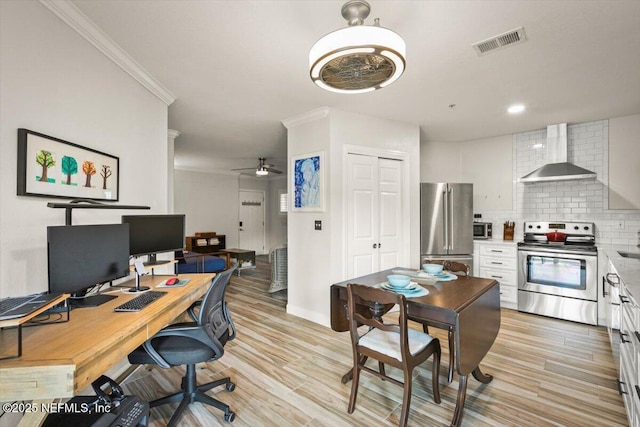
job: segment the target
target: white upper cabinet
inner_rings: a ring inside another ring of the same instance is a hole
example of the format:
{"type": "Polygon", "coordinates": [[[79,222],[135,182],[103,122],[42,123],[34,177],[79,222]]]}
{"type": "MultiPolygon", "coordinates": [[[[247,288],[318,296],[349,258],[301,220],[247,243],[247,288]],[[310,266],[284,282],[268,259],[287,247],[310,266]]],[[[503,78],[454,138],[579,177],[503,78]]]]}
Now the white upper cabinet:
{"type": "Polygon", "coordinates": [[[634,115],[609,119],[609,209],[640,209],[640,114],[634,115]]]}

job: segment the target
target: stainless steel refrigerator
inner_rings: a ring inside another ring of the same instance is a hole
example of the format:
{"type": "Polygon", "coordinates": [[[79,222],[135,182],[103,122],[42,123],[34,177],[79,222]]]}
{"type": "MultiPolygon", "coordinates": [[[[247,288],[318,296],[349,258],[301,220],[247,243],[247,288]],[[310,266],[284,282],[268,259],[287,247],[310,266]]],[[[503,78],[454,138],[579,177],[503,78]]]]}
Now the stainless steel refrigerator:
{"type": "Polygon", "coordinates": [[[463,183],[420,183],[421,199],[421,265],[426,259],[441,260],[453,260],[467,264],[473,272],[473,184],[463,183]]]}

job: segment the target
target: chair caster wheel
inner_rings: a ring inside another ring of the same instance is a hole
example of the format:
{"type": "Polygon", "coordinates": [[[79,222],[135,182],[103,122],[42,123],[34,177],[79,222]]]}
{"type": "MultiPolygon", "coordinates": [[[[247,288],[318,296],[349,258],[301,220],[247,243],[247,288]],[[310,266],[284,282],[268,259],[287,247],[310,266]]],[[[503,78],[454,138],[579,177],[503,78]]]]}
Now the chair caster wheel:
{"type": "Polygon", "coordinates": [[[230,382],[231,383],[227,383],[226,386],[225,385],[227,391],[232,392],[235,388],[236,387],[234,383],[230,382]]]}
{"type": "Polygon", "coordinates": [[[231,411],[228,412],[228,413],[224,415],[224,417],[225,421],[231,423],[235,418],[235,413],[231,411]]]}

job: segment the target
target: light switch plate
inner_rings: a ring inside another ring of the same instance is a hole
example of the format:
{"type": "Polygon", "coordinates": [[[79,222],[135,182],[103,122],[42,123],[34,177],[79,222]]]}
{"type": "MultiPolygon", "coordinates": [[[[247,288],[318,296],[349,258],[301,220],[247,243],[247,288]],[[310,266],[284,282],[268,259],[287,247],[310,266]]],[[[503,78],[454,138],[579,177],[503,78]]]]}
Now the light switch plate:
{"type": "Polygon", "coordinates": [[[318,231],[322,230],[322,221],[320,220],[316,220],[314,224],[314,228],[317,232],[318,231]]]}

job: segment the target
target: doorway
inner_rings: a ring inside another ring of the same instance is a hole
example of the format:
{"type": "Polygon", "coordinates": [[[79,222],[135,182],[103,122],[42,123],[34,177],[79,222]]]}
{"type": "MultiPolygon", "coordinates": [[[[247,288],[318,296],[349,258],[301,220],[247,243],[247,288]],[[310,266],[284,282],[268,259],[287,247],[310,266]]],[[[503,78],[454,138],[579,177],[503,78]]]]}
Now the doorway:
{"type": "Polygon", "coordinates": [[[243,190],[239,190],[239,247],[242,249],[255,251],[256,255],[265,254],[265,194],[263,191],[243,190]]]}

